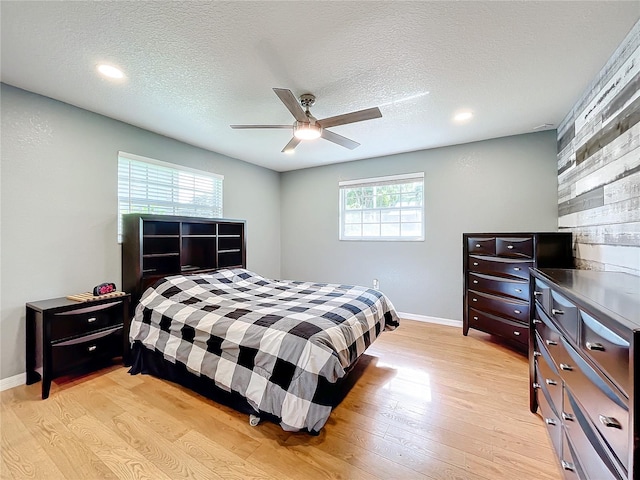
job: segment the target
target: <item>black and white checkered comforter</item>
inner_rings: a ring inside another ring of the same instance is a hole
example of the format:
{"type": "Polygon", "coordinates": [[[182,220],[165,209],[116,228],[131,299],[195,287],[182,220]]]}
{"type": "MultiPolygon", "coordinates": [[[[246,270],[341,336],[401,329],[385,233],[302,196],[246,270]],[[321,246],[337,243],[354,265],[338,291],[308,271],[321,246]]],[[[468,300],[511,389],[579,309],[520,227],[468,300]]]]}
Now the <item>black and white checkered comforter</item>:
{"type": "Polygon", "coordinates": [[[149,349],[160,351],[169,362],[181,362],[193,373],[210,377],[220,388],[242,394],[256,411],[266,412],[280,418],[282,428],[291,432],[304,429],[316,433],[325,425],[331,410],[319,387],[337,382],[383,330],[398,327],[398,317],[390,301],[379,291],[357,286],[290,281],[270,280],[244,269],[226,269],[209,274],[167,277],[143,294],[131,325],[130,341],[139,341],[149,349]]]}

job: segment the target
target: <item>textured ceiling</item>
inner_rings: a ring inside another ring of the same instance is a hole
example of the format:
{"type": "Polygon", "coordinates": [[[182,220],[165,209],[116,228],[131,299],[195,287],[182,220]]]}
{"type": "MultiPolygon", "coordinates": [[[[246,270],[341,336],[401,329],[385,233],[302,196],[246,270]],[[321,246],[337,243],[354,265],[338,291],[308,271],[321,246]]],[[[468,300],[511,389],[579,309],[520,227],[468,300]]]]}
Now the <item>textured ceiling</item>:
{"type": "Polygon", "coordinates": [[[1,81],[219,153],[281,171],[423,149],[529,132],[543,124],[552,129],[563,119],[640,16],[639,1],[474,2],[363,2],[269,2],[180,2],[176,1],[126,2],[19,2],[1,1],[1,81]],[[291,156],[280,152],[292,135],[288,130],[231,130],[229,124],[292,124],[293,119],[271,88],[290,88],[296,96],[310,91],[318,98],[311,111],[317,119],[379,105],[383,118],[330,129],[362,144],[352,151],[321,139],[302,143],[291,156]],[[104,61],[124,69],[127,78],[117,83],[96,75],[95,66],[104,61]],[[475,117],[463,125],[452,121],[453,114],[464,109],[473,110],[475,117]]]}

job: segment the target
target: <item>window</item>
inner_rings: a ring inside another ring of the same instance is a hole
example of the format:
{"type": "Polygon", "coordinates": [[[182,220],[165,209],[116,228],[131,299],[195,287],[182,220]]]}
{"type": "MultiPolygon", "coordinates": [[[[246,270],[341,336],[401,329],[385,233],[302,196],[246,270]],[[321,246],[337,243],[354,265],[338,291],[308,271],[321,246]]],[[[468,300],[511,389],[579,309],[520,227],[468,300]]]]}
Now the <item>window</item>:
{"type": "Polygon", "coordinates": [[[216,218],[222,217],[223,187],[223,176],[122,152],[118,153],[118,241],[122,242],[122,215],[128,213],[141,213],[216,218]]]}
{"type": "Polygon", "coordinates": [[[371,240],[382,241],[386,240],[415,241],[424,240],[424,172],[417,173],[339,182],[340,198],[340,240],[371,240]]]}

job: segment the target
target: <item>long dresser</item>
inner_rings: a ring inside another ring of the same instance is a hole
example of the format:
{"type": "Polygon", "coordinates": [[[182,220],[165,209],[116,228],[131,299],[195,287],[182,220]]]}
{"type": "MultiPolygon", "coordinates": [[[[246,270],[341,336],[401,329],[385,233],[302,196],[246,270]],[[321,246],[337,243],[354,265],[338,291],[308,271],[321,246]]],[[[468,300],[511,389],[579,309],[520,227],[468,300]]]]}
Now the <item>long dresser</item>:
{"type": "Polygon", "coordinates": [[[533,305],[530,326],[529,364],[530,368],[530,408],[533,413],[540,411],[567,479],[610,480],[625,480],[640,477],[638,452],[639,436],[638,402],[636,373],[640,367],[637,350],[640,333],[640,277],[622,273],[564,269],[532,269],[530,281],[533,305]]]}
{"type": "Polygon", "coordinates": [[[546,233],[463,233],[464,303],[463,334],[467,335],[470,328],[477,329],[494,335],[522,351],[528,348],[530,304],[529,299],[529,268],[553,267],[570,269],[573,265],[572,238],[571,233],[544,232],[546,233]]]}

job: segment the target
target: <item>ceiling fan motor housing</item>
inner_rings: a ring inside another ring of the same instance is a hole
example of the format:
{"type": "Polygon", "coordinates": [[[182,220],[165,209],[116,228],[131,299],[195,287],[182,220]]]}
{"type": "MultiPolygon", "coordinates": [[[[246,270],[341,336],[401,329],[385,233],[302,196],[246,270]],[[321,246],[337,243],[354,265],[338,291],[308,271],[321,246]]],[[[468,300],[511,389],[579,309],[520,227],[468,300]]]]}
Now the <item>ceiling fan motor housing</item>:
{"type": "Polygon", "coordinates": [[[303,108],[307,109],[315,104],[316,97],[312,94],[302,94],[300,97],[300,103],[303,108]]]}

